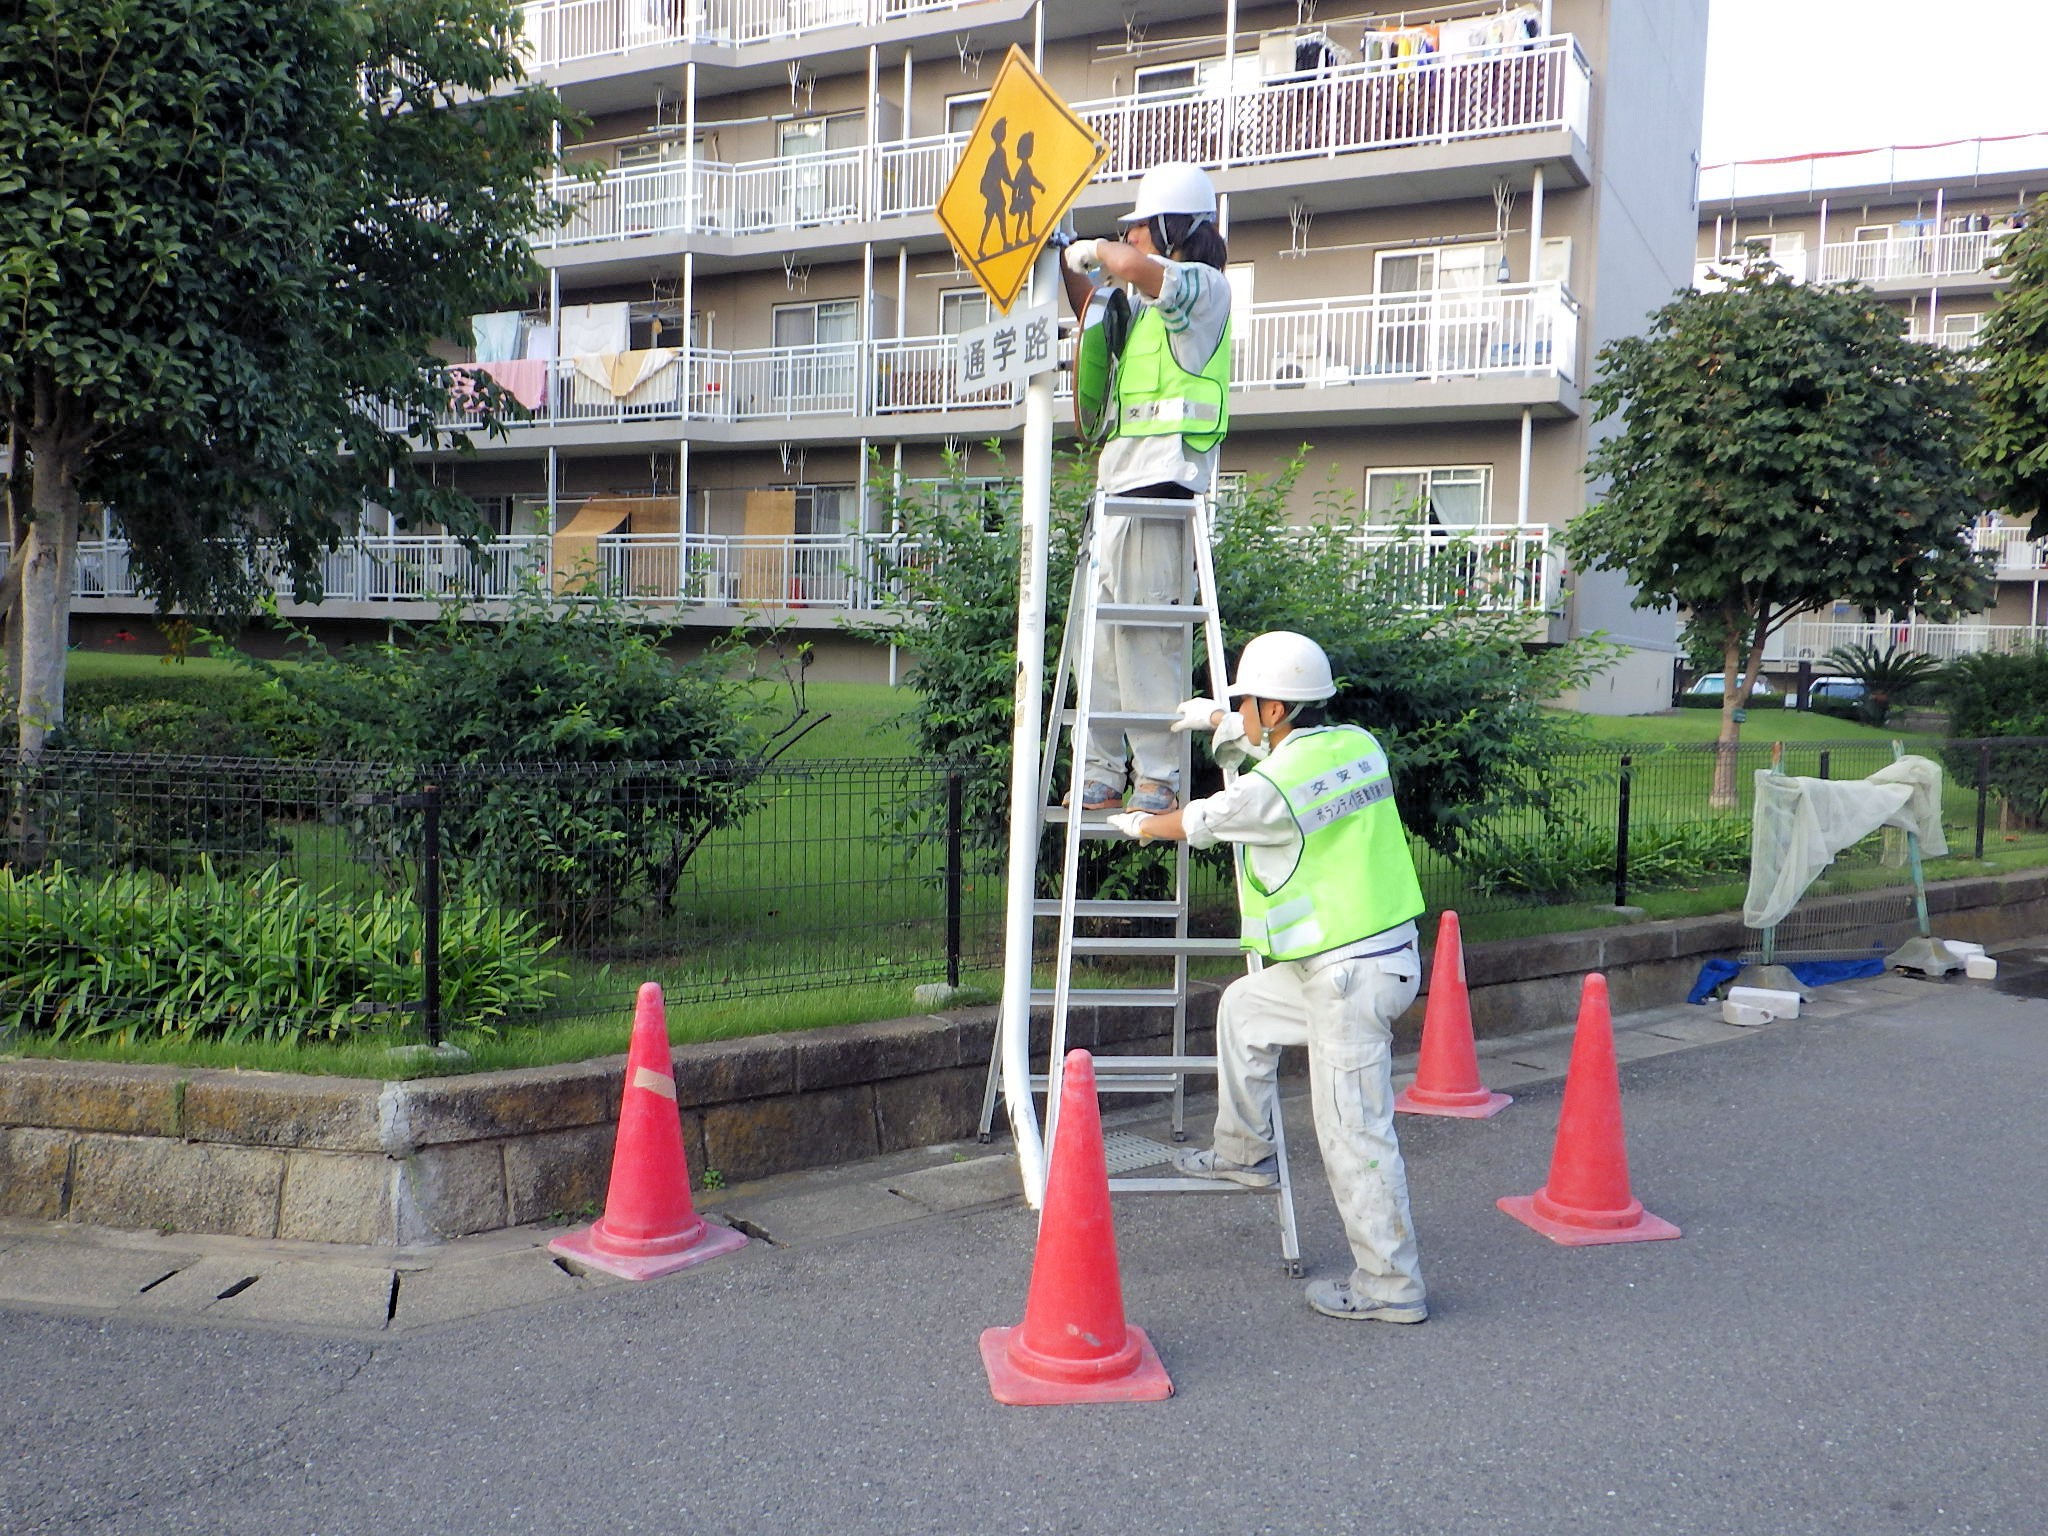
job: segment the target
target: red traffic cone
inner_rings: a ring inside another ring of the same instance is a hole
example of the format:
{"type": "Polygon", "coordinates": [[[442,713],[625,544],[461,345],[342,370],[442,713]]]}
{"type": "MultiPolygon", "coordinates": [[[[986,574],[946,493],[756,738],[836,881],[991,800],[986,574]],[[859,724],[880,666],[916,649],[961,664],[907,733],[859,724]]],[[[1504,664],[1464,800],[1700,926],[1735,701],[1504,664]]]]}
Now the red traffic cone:
{"type": "Polygon", "coordinates": [[[1513,1101],[1510,1095],[1489,1091],[1482,1085],[1477,1062],[1458,916],[1449,909],[1441,914],[1435,949],[1416,1078],[1395,1100],[1396,1111],[1462,1118],[1491,1117],[1513,1101]]]}
{"type": "Polygon", "coordinates": [[[1681,1229],[1645,1211],[1631,1193],[1606,978],[1597,972],[1586,976],[1547,1184],[1531,1196],[1501,1198],[1498,1208],[1558,1243],[1577,1246],[1677,1238],[1681,1229]]]}
{"type": "Polygon", "coordinates": [[[593,1225],[550,1241],[548,1250],[585,1266],[633,1281],[656,1278],[741,1247],[748,1241],[744,1233],[702,1220],[693,1209],[661,989],[649,982],[639,992],[605,1212],[593,1225]]]}
{"type": "Polygon", "coordinates": [[[1145,1333],[1125,1323],[1092,1056],[1077,1048],[1066,1056],[1059,1114],[1024,1321],[1015,1328],[992,1328],[981,1333],[980,1347],[995,1400],[1012,1405],[1164,1400],[1172,1394],[1172,1384],[1145,1333]]]}

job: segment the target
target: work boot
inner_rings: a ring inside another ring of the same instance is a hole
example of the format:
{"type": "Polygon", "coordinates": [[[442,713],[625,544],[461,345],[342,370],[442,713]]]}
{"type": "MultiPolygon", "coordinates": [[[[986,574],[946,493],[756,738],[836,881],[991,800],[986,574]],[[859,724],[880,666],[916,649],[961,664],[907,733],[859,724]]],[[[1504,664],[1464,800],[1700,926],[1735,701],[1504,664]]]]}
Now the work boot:
{"type": "Polygon", "coordinates": [[[1222,1158],[1212,1148],[1183,1150],[1174,1154],[1173,1163],[1175,1170],[1184,1175],[1200,1178],[1233,1182],[1247,1188],[1260,1189],[1276,1187],[1279,1182],[1277,1156],[1270,1155],[1253,1165],[1241,1165],[1222,1158]]]}
{"type": "Polygon", "coordinates": [[[1316,1313],[1339,1319],[1374,1321],[1401,1324],[1418,1324],[1427,1320],[1428,1310],[1424,1302],[1398,1303],[1381,1302],[1357,1292],[1348,1281],[1323,1279],[1310,1282],[1305,1291],[1307,1302],[1316,1313]]]}
{"type": "Polygon", "coordinates": [[[1157,781],[1145,781],[1137,785],[1129,801],[1129,809],[1150,814],[1163,814],[1178,808],[1178,795],[1170,784],[1157,781]]]}

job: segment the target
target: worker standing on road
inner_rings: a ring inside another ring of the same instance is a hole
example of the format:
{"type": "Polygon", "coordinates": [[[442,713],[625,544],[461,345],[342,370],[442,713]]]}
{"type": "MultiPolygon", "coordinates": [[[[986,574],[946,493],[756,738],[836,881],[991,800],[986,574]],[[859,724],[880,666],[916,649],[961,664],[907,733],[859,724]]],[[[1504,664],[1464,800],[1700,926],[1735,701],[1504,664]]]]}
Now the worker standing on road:
{"type": "Polygon", "coordinates": [[[1174,1166],[1184,1174],[1265,1189],[1279,1181],[1273,1123],[1280,1047],[1307,1045],[1312,1111],[1326,1171],[1356,1263],[1348,1280],[1312,1280],[1306,1298],[1315,1311],[1336,1318],[1418,1324],[1428,1316],[1403,1162],[1393,1123],[1390,1026],[1417,996],[1421,971],[1415,920],[1424,907],[1382,747],[1362,728],[1324,724],[1324,704],[1336,692],[1327,656],[1314,640],[1277,630],[1246,644],[1228,693],[1241,702],[1235,715],[1210,698],[1185,701],[1173,730],[1212,729],[1214,755],[1227,767],[1255,760],[1230,786],[1168,814],[1123,813],[1110,821],[1132,838],[1235,844],[1243,945],[1267,958],[1264,969],[1233,981],[1221,999],[1217,1028],[1219,1100],[1213,1147],[1177,1153],[1174,1166]]]}
{"type": "MultiPolygon", "coordinates": [[[[1194,164],[1171,162],[1155,166],[1141,179],[1134,206],[1121,220],[1123,240],[1074,239],[1065,249],[1066,287],[1077,316],[1085,320],[1097,285],[1108,280],[1130,284],[1142,297],[1114,374],[1110,434],[1099,455],[1097,489],[1113,495],[1187,500],[1211,490],[1228,419],[1231,299],[1225,273],[1228,247],[1216,224],[1217,197],[1208,176],[1194,164]]],[[[1184,685],[1183,635],[1163,627],[1105,625],[1098,631],[1090,709],[1170,713],[1184,685]]],[[[1103,602],[1185,602],[1192,557],[1178,524],[1156,519],[1112,518],[1099,527],[1099,596],[1103,602]]],[[[1079,800],[1084,809],[1113,809],[1125,801],[1127,736],[1133,781],[1131,808],[1166,812],[1179,804],[1179,757],[1167,729],[1139,727],[1106,731],[1096,727],[1085,744],[1079,800]]]]}

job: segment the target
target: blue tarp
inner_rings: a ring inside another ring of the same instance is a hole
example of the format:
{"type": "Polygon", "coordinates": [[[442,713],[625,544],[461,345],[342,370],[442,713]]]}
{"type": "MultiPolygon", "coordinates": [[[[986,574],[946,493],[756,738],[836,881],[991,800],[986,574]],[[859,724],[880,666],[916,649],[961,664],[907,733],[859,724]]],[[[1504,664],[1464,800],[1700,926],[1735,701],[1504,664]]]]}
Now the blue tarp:
{"type": "MultiPolygon", "coordinates": [[[[1786,968],[1804,986],[1817,986],[1885,974],[1885,964],[1881,955],[1875,954],[1867,958],[1848,960],[1801,960],[1784,962],[1786,968]]],[[[1712,1000],[1724,984],[1735,980],[1744,969],[1740,962],[1726,959],[1712,959],[1703,964],[1687,1000],[1691,1004],[1703,1004],[1712,1000]]]]}

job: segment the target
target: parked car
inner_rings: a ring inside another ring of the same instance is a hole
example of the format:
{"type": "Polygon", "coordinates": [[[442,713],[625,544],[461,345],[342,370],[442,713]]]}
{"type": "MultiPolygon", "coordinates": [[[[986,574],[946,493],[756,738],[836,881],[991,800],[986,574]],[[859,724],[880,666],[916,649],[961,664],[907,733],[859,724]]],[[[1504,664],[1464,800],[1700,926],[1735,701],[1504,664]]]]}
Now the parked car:
{"type": "Polygon", "coordinates": [[[1840,700],[1849,703],[1862,703],[1868,695],[1868,685],[1861,679],[1842,676],[1825,676],[1814,679],[1808,689],[1808,708],[1817,700],[1828,699],[1840,700]]]}
{"type": "MultiPolygon", "coordinates": [[[[1725,691],[1722,674],[1717,672],[1703,675],[1692,682],[1685,691],[1688,695],[1720,697],[1725,691]]],[[[1782,691],[1767,678],[1759,677],[1752,692],[1752,697],[1778,697],[1782,691]]]]}

